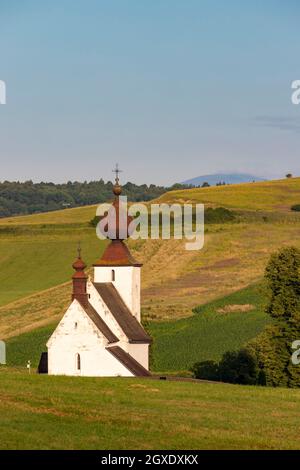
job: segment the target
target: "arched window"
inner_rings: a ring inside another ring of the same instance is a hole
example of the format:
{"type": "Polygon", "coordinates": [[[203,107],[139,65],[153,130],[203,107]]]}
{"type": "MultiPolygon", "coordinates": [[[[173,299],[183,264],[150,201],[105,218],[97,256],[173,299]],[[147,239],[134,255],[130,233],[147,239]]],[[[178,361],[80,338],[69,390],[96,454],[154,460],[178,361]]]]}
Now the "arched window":
{"type": "Polygon", "coordinates": [[[80,354],[77,354],[76,357],[76,364],[77,370],[81,370],[81,361],[80,354]]]}
{"type": "Polygon", "coordinates": [[[115,270],[112,270],[111,274],[111,278],[112,282],[115,281],[115,270]]]}

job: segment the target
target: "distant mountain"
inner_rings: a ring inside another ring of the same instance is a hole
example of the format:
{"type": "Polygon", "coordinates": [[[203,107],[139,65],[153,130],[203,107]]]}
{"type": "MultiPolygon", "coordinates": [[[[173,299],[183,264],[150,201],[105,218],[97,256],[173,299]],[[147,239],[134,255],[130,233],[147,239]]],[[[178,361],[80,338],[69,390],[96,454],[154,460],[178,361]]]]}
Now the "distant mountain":
{"type": "Polygon", "coordinates": [[[252,174],[240,173],[228,173],[230,174],[222,173],[216,173],[218,174],[205,175],[196,177],[182,182],[181,184],[196,186],[202,186],[203,183],[206,182],[210,185],[213,186],[221,182],[225,182],[227,184],[236,184],[249,182],[266,181],[266,179],[251,175],[252,174]]]}

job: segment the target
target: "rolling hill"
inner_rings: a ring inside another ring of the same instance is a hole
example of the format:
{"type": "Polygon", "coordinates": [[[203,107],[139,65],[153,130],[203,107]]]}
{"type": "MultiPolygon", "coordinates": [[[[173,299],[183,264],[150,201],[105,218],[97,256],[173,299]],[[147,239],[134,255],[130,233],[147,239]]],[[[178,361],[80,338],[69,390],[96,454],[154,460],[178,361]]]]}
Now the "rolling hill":
{"type": "MultiPolygon", "coordinates": [[[[300,201],[300,178],[286,180],[169,192],[154,202],[202,202],[207,205],[228,207],[238,215],[233,222],[210,224],[206,226],[204,250],[186,252],[184,240],[130,240],[129,244],[136,257],[144,263],[142,283],[142,314],[148,328],[157,340],[154,347],[154,361],[156,370],[187,370],[192,360],[210,355],[207,345],[210,337],[220,324],[225,331],[232,329],[231,321],[237,326],[236,342],[225,341],[218,354],[228,347],[235,347],[259,332],[264,323],[263,305],[253,293],[253,301],[245,301],[242,293],[240,300],[230,300],[230,295],[238,291],[247,293],[248,286],[261,283],[265,266],[271,253],[283,246],[292,244],[300,247],[300,215],[289,210],[290,206],[300,201]],[[171,364],[164,351],[170,351],[167,344],[177,344],[191,342],[190,352],[171,364]],[[218,303],[223,301],[226,305],[252,303],[255,308],[250,312],[236,311],[223,315],[217,311],[218,303]],[[204,314],[193,314],[192,308],[204,306],[204,314]],[[246,329],[239,327],[242,321],[246,329]]],[[[69,282],[72,271],[71,265],[75,255],[78,240],[82,240],[83,254],[89,265],[100,255],[105,243],[97,239],[94,230],[88,223],[95,214],[96,205],[81,208],[0,220],[0,258],[3,268],[0,274],[0,336],[4,339],[13,338],[54,324],[58,321],[70,299],[71,287],[69,282]]]]}
{"type": "Polygon", "coordinates": [[[293,178],[289,179],[240,184],[234,185],[203,188],[193,188],[186,190],[178,190],[169,192],[160,197],[158,201],[165,202],[197,202],[215,206],[220,205],[237,210],[277,212],[285,212],[289,211],[292,205],[299,203],[300,197],[300,178],[293,178]]]}
{"type": "Polygon", "coordinates": [[[192,178],[181,183],[185,185],[200,186],[206,182],[210,185],[216,185],[221,182],[227,184],[235,184],[251,182],[258,181],[265,181],[265,178],[261,178],[250,174],[244,173],[219,173],[215,174],[204,175],[192,178]]]}

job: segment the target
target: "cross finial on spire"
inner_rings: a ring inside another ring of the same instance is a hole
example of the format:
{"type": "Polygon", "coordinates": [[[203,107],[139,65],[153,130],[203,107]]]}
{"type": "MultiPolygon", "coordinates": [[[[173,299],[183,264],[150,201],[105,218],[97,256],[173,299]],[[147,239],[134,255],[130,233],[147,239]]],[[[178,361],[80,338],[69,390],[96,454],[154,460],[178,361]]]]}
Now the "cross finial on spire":
{"type": "Polygon", "coordinates": [[[77,250],[78,254],[78,258],[81,259],[81,249],[82,251],[81,247],[81,243],[82,242],[78,241],[78,245],[77,250]]]}
{"type": "Polygon", "coordinates": [[[120,173],[123,171],[119,169],[119,166],[117,162],[116,165],[116,166],[114,170],[111,171],[115,173],[115,176],[116,174],[115,181],[116,185],[119,185],[119,173],[120,173]]]}

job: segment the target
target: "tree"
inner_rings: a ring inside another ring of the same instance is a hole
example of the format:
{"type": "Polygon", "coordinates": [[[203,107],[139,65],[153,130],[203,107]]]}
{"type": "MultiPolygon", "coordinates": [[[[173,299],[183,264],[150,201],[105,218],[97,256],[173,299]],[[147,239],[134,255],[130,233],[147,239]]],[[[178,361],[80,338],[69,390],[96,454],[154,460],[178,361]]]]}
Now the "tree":
{"type": "Polygon", "coordinates": [[[207,182],[203,182],[202,187],[201,185],[202,188],[209,187],[210,187],[209,183],[207,182]]]}
{"type": "Polygon", "coordinates": [[[240,351],[232,351],[224,353],[220,362],[217,363],[213,361],[205,361],[194,364],[191,370],[195,378],[206,380],[220,381],[230,383],[248,385],[253,385],[258,384],[263,385],[266,383],[262,372],[258,366],[255,355],[245,349],[241,349],[240,351]]]}
{"type": "Polygon", "coordinates": [[[214,361],[208,360],[209,361],[204,361],[196,363],[192,366],[191,371],[192,372],[194,377],[198,379],[209,380],[214,381],[218,381],[220,380],[219,373],[219,365],[218,363],[214,361]]]}
{"type": "Polygon", "coordinates": [[[286,178],[291,178],[294,176],[290,173],[288,173],[287,175],[286,173],[286,178]]]}
{"type": "Polygon", "coordinates": [[[221,381],[225,382],[248,385],[254,385],[258,383],[259,369],[256,361],[254,356],[244,348],[239,351],[235,352],[228,352],[224,354],[221,361],[219,365],[219,375],[221,381]]]}
{"type": "Polygon", "coordinates": [[[293,247],[281,249],[278,253],[272,255],[266,269],[265,276],[269,292],[269,300],[266,311],[272,319],[272,323],[266,327],[262,334],[248,344],[248,349],[250,353],[254,354],[258,362],[259,367],[264,371],[267,385],[278,386],[298,387],[300,384],[300,367],[292,364],[291,357],[293,352],[292,347],[293,342],[300,339],[300,251],[293,247]]]}

